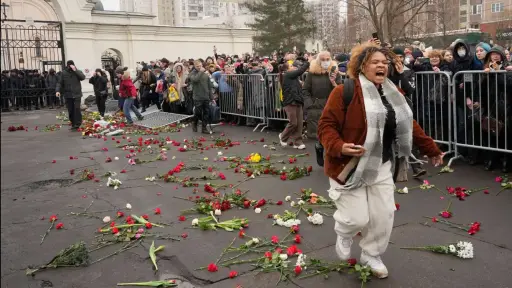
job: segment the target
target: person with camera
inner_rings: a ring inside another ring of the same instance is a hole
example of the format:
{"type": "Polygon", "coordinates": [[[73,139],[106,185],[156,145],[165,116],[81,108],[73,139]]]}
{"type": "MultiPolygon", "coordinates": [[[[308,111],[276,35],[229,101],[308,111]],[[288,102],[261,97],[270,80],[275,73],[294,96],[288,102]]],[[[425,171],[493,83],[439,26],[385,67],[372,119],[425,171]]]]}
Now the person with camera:
{"type": "Polygon", "coordinates": [[[60,76],[56,86],[56,97],[60,98],[61,94],[66,99],[66,103],[68,111],[69,119],[71,122],[71,130],[77,131],[81,124],[82,121],[81,106],[82,88],[81,83],[85,78],[84,73],[76,68],[73,60],[68,60],[65,67],[60,76]]]}
{"type": "MultiPolygon", "coordinates": [[[[279,79],[282,89],[283,99],[282,104],[287,115],[288,122],[283,132],[279,134],[279,139],[281,146],[285,147],[291,139],[293,143],[293,147],[300,150],[305,149],[306,147],[302,139],[303,122],[304,116],[303,110],[304,102],[304,93],[302,89],[302,85],[299,78],[310,68],[310,62],[313,58],[306,59],[302,57],[298,57],[292,64],[286,62],[280,65],[279,70],[279,79]]],[[[292,56],[288,56],[289,61],[296,57],[292,56]]]]}
{"type": "Polygon", "coordinates": [[[207,128],[207,124],[209,120],[209,106],[212,99],[212,93],[213,85],[208,74],[206,74],[206,71],[201,62],[202,61],[196,60],[192,69],[189,75],[190,86],[192,86],[193,99],[194,103],[194,115],[192,127],[193,131],[198,132],[197,128],[199,119],[201,119],[202,128],[201,132],[207,134],[211,133],[207,128]]]}
{"type": "Polygon", "coordinates": [[[99,113],[103,118],[106,109],[105,104],[108,96],[107,81],[107,77],[105,73],[99,68],[97,68],[94,75],[89,79],[89,83],[93,85],[94,88],[95,98],[99,113]]]}

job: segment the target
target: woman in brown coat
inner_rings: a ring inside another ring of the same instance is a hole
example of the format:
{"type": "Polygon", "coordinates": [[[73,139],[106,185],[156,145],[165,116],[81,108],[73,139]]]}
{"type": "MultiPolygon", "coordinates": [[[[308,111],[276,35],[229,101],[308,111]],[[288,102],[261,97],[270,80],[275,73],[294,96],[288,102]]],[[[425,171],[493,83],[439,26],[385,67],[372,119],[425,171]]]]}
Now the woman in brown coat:
{"type": "Polygon", "coordinates": [[[416,162],[420,162],[412,156],[411,149],[414,143],[424,155],[429,156],[435,166],[441,165],[443,154],[415,121],[405,98],[398,89],[387,77],[391,59],[389,50],[371,44],[359,45],[353,49],[347,73],[354,82],[354,94],[349,105],[345,108],[342,84],[337,86],[330,95],[325,108],[319,121],[318,132],[319,139],[325,149],[325,170],[330,182],[329,196],[336,203],[337,209],[334,215],[337,237],[336,252],[343,261],[350,258],[352,239],[357,233],[364,230],[360,244],[362,251],[360,262],[370,267],[374,275],[380,278],[386,278],[389,272],[380,257],[387,248],[393,225],[395,207],[393,171],[406,174],[409,156],[416,162]]]}

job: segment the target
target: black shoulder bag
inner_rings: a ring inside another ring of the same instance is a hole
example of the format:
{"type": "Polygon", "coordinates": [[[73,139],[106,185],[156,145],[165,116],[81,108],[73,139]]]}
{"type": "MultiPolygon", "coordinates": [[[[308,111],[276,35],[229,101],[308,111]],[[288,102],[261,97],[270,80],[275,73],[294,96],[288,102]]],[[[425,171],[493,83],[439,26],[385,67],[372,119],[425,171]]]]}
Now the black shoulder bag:
{"type": "MultiPolygon", "coordinates": [[[[343,92],[344,112],[346,113],[354,95],[354,80],[349,78],[345,78],[343,83],[344,87],[343,88],[343,92]]],[[[324,148],[320,142],[318,141],[315,145],[316,156],[317,164],[321,167],[325,166],[324,165],[324,148]]]]}

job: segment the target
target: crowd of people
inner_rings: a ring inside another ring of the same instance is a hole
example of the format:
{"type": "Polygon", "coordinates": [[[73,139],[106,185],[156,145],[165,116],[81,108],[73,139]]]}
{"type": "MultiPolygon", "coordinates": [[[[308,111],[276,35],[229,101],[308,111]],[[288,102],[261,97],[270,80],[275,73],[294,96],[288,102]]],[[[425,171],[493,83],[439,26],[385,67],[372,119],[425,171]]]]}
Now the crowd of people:
{"type": "MultiPolygon", "coordinates": [[[[194,115],[194,131],[200,121],[203,134],[211,132],[207,125],[220,121],[220,108],[224,101],[234,103],[233,111],[222,116],[236,124],[254,126],[263,118],[273,118],[266,114],[279,109],[285,111],[289,121],[280,136],[281,144],[305,149],[304,138],[317,140],[318,122],[331,92],[348,77],[347,73],[353,55],[349,53],[331,54],[327,51],[317,53],[276,51],[267,57],[248,55],[232,55],[218,54],[214,46],[213,54],[203,59],[179,59],[172,61],[165,58],[147,63],[140,62],[133,68],[124,67],[97,69],[88,82],[94,86],[95,102],[101,115],[105,113],[107,98],[112,94],[119,102],[119,109],[124,111],[129,125],[133,122],[130,111],[134,112],[138,119],[143,119],[142,113],[151,105],[164,112],[194,115]],[[262,78],[229,77],[235,75],[261,75],[262,78]],[[259,89],[260,85],[255,79],[263,79],[266,89],[259,89]],[[262,117],[247,117],[249,108],[253,112],[262,117]]],[[[472,145],[505,148],[506,138],[504,128],[512,129],[509,123],[512,114],[510,94],[512,82],[510,74],[490,74],[486,77],[476,74],[468,81],[467,77],[449,78],[439,74],[424,75],[418,76],[417,72],[448,72],[451,76],[460,71],[512,71],[511,50],[481,42],[473,48],[460,39],[444,50],[425,48],[418,43],[404,47],[392,47],[388,44],[381,44],[378,39],[372,39],[373,44],[387,48],[392,56],[388,78],[403,90],[411,105],[416,120],[436,139],[449,139],[448,101],[456,105],[458,130],[453,132],[467,144],[472,145]],[[454,96],[447,80],[456,82],[457,88],[454,96]]],[[[14,71],[2,71],[2,111],[48,107],[60,107],[67,102],[63,99],[55,96],[63,71],[50,70],[42,73],[36,70],[14,71]]],[[[460,152],[473,164],[483,163],[488,171],[497,168],[507,171],[510,165],[508,154],[471,148],[461,148],[460,152]]],[[[422,176],[425,172],[420,165],[413,164],[414,176],[422,176]]],[[[282,122],[269,120],[271,126],[279,130],[282,122]]],[[[414,147],[414,155],[419,156],[419,151],[414,147]]]]}

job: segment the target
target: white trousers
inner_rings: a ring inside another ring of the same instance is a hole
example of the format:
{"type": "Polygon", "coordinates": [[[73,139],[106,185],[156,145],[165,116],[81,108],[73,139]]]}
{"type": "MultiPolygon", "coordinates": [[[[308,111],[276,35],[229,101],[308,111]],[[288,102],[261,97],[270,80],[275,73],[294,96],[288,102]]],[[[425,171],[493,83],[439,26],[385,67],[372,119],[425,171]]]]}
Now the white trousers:
{"type": "MultiPolygon", "coordinates": [[[[391,171],[391,161],[389,161],[379,167],[379,174],[375,181],[375,183],[352,190],[345,191],[336,189],[340,185],[335,181],[330,178],[330,187],[329,194],[339,196],[335,201],[337,209],[333,216],[335,221],[335,231],[339,237],[351,239],[359,232],[362,232],[363,239],[360,242],[360,246],[364,252],[368,255],[376,257],[384,253],[387,248],[391,234],[394,218],[395,207],[394,194],[395,187],[391,171]]],[[[341,241],[337,241],[337,245],[342,245],[341,241]]]]}

